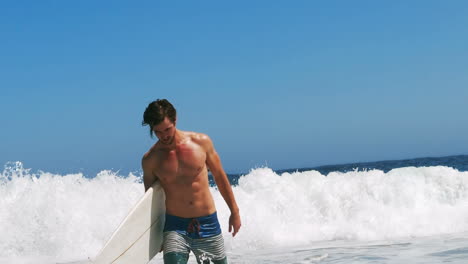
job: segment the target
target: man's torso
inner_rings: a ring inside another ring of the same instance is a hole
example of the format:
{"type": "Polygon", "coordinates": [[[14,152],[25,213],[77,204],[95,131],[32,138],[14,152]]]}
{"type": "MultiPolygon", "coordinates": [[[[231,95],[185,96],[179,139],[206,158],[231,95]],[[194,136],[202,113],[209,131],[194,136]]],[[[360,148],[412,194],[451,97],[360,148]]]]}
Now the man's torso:
{"type": "Polygon", "coordinates": [[[185,139],[173,149],[157,144],[153,147],[150,151],[154,165],[152,173],[159,179],[166,195],[166,213],[181,217],[198,217],[211,214],[216,211],[212,196],[209,190],[209,183],[207,174],[206,157],[206,152],[198,142],[199,134],[188,132],[184,132],[185,139]]]}

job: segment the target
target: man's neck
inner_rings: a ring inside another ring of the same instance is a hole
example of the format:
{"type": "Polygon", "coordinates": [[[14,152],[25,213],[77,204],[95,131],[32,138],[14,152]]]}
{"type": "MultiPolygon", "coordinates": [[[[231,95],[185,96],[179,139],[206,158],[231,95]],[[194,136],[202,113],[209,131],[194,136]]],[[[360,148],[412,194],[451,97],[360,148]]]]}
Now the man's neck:
{"type": "Polygon", "coordinates": [[[176,147],[185,141],[186,137],[183,132],[177,129],[176,128],[175,136],[174,134],[174,139],[172,143],[168,145],[163,144],[159,145],[163,147],[161,148],[168,150],[172,150],[176,149],[176,147]]]}
{"type": "Polygon", "coordinates": [[[174,140],[171,145],[175,148],[177,146],[181,144],[185,139],[186,138],[184,134],[181,130],[176,129],[175,136],[174,135],[174,140]]]}

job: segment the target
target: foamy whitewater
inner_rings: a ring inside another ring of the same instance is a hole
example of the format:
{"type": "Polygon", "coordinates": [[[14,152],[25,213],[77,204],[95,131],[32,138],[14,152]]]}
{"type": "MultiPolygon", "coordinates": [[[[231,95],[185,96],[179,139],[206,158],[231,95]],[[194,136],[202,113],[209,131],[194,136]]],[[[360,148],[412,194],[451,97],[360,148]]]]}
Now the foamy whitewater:
{"type": "MultiPolygon", "coordinates": [[[[315,170],[279,174],[268,168],[258,168],[240,177],[238,183],[233,188],[242,216],[242,229],[234,239],[227,231],[229,211],[219,192],[213,186],[212,190],[223,230],[228,257],[231,263],[439,263],[443,262],[468,263],[468,172],[444,166],[425,167],[399,167],[386,172],[374,169],[343,172],[335,171],[324,175],[315,170]]],[[[131,208],[145,194],[140,175],[120,175],[111,171],[103,171],[91,179],[79,174],[58,175],[40,171],[32,172],[18,162],[7,164],[0,177],[0,263],[47,263],[68,262],[86,259],[97,253],[131,208]]],[[[163,263],[159,254],[151,263],[163,263]]],[[[188,263],[196,263],[192,255],[188,263]]]]}

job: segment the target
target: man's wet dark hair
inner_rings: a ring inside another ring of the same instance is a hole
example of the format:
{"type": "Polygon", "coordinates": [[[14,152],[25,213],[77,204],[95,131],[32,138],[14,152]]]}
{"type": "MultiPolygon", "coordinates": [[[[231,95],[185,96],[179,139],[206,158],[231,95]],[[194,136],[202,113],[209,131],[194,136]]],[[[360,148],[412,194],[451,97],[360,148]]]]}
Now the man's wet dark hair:
{"type": "Polygon", "coordinates": [[[173,123],[175,123],[176,117],[176,110],[172,104],[168,100],[164,99],[158,99],[150,103],[147,107],[143,115],[143,119],[142,124],[144,126],[148,125],[150,128],[150,136],[153,137],[153,126],[157,125],[163,121],[166,117],[173,123]]]}

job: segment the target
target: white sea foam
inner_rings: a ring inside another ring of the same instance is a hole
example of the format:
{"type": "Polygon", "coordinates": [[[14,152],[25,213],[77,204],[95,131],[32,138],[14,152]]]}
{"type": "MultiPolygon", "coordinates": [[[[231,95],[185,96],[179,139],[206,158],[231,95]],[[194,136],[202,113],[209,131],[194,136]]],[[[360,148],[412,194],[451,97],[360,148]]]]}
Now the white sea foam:
{"type": "MultiPolygon", "coordinates": [[[[239,181],[239,185],[234,188],[239,205],[242,211],[243,227],[238,239],[228,240],[233,248],[255,248],[301,246],[317,241],[332,240],[365,241],[408,238],[464,232],[468,230],[468,172],[460,172],[452,168],[440,167],[410,167],[394,169],[386,173],[378,170],[364,171],[356,171],[345,173],[334,172],[325,176],[316,171],[278,174],[267,168],[253,170],[239,181]]],[[[217,201],[221,200],[220,194],[216,193],[217,201]]]]}
{"type": "MultiPolygon", "coordinates": [[[[468,173],[445,167],[408,167],[393,170],[387,173],[377,170],[342,173],[335,172],[325,176],[316,171],[312,171],[279,175],[267,168],[256,169],[241,178],[238,185],[233,188],[242,214],[242,229],[233,240],[227,232],[229,212],[219,192],[212,188],[228,251],[245,251],[284,247],[304,247],[325,240],[366,241],[400,239],[467,232],[468,228],[468,173]]],[[[58,175],[45,172],[31,173],[18,163],[4,170],[0,177],[0,258],[23,257],[51,257],[57,259],[82,259],[96,254],[130,209],[143,194],[144,189],[139,176],[131,175],[122,176],[110,171],[103,171],[90,180],[81,174],[58,175]]]]}
{"type": "Polygon", "coordinates": [[[16,168],[10,168],[5,170],[0,177],[0,257],[31,256],[43,257],[48,256],[60,258],[82,258],[86,254],[95,254],[119,223],[131,207],[145,191],[135,176],[121,177],[110,171],[102,171],[93,179],[86,178],[81,174],[58,175],[44,172],[32,173],[22,168],[21,164],[17,164],[16,168]]]}

